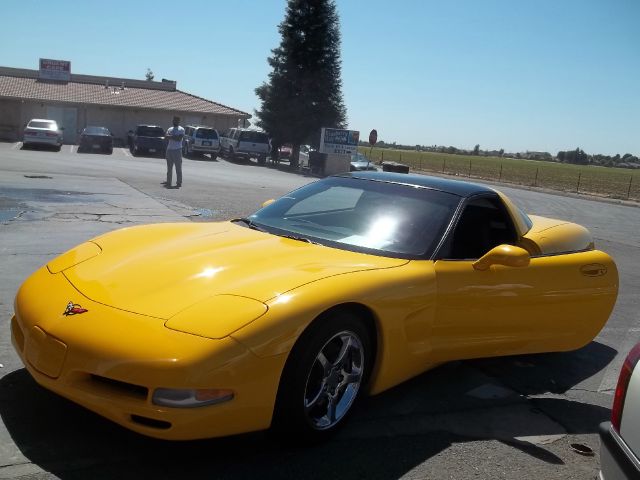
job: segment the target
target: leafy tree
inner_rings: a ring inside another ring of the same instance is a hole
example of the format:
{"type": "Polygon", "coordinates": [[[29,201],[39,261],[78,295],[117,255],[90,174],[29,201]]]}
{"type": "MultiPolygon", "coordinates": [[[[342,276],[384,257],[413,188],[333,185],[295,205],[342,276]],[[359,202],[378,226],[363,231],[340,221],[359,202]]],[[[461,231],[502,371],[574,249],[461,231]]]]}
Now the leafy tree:
{"type": "Polygon", "coordinates": [[[346,120],[346,111],[342,96],[339,20],[334,0],[288,0],[285,18],[279,26],[282,41],[267,60],[272,68],[268,81],[254,90],[261,101],[260,110],[256,110],[257,125],[270,135],[275,146],[280,146],[286,143],[293,144],[292,166],[297,166],[299,146],[307,143],[318,145],[321,127],[344,127],[346,120]]]}
{"type": "Polygon", "coordinates": [[[577,147],[576,150],[562,151],[558,152],[557,157],[559,161],[567,163],[585,165],[589,163],[589,157],[584,151],[577,147]]]}
{"type": "Polygon", "coordinates": [[[476,144],[473,150],[473,155],[479,155],[480,145],[478,144],[476,144]]]}
{"type": "Polygon", "coordinates": [[[154,73],[150,70],[152,69],[148,68],[147,69],[145,76],[146,80],[149,81],[153,81],[154,79],[154,73]]]}

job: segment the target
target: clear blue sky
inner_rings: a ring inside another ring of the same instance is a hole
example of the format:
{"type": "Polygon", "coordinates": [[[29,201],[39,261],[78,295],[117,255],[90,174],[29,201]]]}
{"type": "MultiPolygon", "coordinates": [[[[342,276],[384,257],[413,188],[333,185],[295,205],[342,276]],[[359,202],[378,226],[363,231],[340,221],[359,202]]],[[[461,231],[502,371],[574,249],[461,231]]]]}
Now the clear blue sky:
{"type": "MultiPolygon", "coordinates": [[[[640,153],[640,0],[469,0],[447,1],[415,0],[337,0],[341,22],[343,91],[350,128],[360,130],[364,139],[372,128],[377,128],[381,140],[406,144],[448,145],[469,149],[479,143],[482,149],[550,151],[580,147],[589,153],[640,153]]],[[[0,33],[0,65],[36,69],[39,57],[70,60],[73,73],[142,78],[148,66],[157,77],[176,80],[182,90],[252,113],[259,105],[253,89],[268,78],[267,57],[280,40],[277,27],[284,17],[285,0],[104,1],[100,1],[3,1],[0,33]]]]}

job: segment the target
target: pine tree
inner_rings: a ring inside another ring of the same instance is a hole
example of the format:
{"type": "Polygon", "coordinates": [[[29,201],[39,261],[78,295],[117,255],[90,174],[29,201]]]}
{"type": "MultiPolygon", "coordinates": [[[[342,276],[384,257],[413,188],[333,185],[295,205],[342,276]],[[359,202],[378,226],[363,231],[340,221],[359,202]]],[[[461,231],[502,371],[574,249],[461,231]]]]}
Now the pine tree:
{"type": "Polygon", "coordinates": [[[292,166],[297,166],[299,146],[306,143],[317,144],[321,127],[344,127],[346,120],[346,111],[342,98],[339,21],[334,0],[289,0],[284,21],[279,26],[281,41],[279,47],[273,49],[268,61],[272,69],[268,81],[254,90],[261,101],[261,109],[255,112],[258,118],[257,125],[269,134],[275,147],[288,143],[293,145],[292,166]]]}

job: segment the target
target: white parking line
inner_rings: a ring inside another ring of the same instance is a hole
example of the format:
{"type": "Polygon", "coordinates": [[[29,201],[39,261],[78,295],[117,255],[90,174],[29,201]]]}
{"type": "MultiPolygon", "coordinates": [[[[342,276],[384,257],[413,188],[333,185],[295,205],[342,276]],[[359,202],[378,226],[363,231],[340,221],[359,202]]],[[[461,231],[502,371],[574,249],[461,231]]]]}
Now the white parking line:
{"type": "Polygon", "coordinates": [[[131,153],[125,148],[121,148],[122,152],[123,151],[126,156],[131,157],[132,157],[131,153]]]}
{"type": "Polygon", "coordinates": [[[73,145],[68,146],[70,147],[69,149],[70,153],[73,153],[75,146],[73,145]]]}
{"type": "Polygon", "coordinates": [[[16,143],[12,145],[11,149],[17,149],[20,145],[21,147],[22,142],[16,142],[16,143]]]}

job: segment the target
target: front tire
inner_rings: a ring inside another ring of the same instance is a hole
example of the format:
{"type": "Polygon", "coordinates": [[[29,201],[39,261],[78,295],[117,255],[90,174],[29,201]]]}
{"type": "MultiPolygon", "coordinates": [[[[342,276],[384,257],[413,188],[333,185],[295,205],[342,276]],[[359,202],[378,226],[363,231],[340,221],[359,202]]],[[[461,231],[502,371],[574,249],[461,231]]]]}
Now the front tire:
{"type": "Polygon", "coordinates": [[[277,433],[285,434],[287,438],[303,439],[307,441],[319,441],[333,434],[343,425],[350,414],[368,379],[373,357],[372,342],[368,330],[360,319],[347,312],[337,312],[325,318],[320,318],[305,331],[292,350],[284,370],[278,393],[274,418],[274,427],[277,433]]]}

